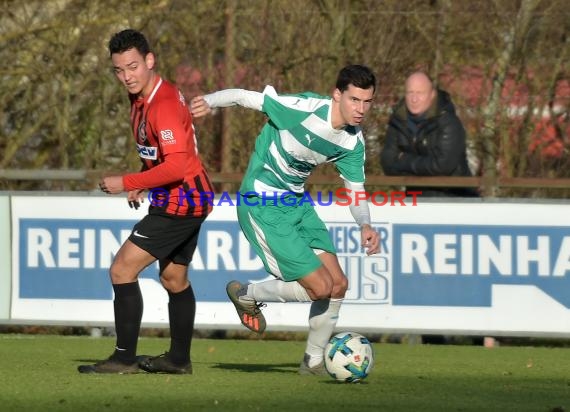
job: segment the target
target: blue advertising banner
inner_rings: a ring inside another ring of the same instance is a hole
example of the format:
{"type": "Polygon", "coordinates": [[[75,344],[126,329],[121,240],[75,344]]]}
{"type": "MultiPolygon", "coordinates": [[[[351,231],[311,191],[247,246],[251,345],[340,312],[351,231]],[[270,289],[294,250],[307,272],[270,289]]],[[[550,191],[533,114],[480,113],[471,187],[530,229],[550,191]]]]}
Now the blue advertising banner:
{"type": "Polygon", "coordinates": [[[465,225],[401,225],[393,225],[394,247],[394,305],[460,306],[491,307],[492,285],[534,285],[566,308],[570,308],[570,227],[560,227],[465,225]]]}
{"type": "MultiPolygon", "coordinates": [[[[108,272],[115,254],[130,234],[135,221],[131,220],[55,219],[37,219],[21,218],[19,222],[19,248],[23,253],[19,253],[19,298],[30,299],[79,299],[112,300],[112,292],[108,272]]],[[[242,235],[237,220],[225,221],[205,220],[190,271],[190,276],[198,299],[210,302],[227,302],[225,286],[228,281],[236,279],[244,282],[264,280],[267,276],[260,260],[242,235]]],[[[360,259],[360,233],[358,227],[350,223],[329,225],[329,231],[336,246],[342,266],[350,273],[352,287],[346,299],[370,303],[382,303],[388,299],[388,281],[385,275],[388,265],[387,257],[376,256],[366,260],[360,259]]],[[[141,273],[141,277],[158,281],[158,265],[153,265],[141,273]]],[[[383,240],[386,245],[387,228],[382,227],[376,229],[385,234],[383,240]]]]}
{"type": "MultiPolygon", "coordinates": [[[[445,333],[526,336],[570,336],[570,221],[567,204],[491,203],[419,203],[411,207],[371,206],[373,226],[380,235],[381,251],[368,257],[360,245],[360,231],[353,221],[348,208],[336,205],[315,207],[327,226],[349,285],[341,311],[338,328],[378,332],[445,333]]],[[[146,214],[146,209],[130,210],[123,198],[95,196],[35,197],[18,196],[11,199],[12,219],[12,272],[11,319],[87,324],[113,324],[112,291],[108,273],[115,254],[130,234],[134,224],[146,214]]],[[[233,205],[216,206],[204,224],[189,274],[198,301],[196,325],[203,328],[240,328],[239,321],[224,291],[228,281],[255,282],[271,279],[240,230],[233,205]]],[[[159,281],[157,264],[153,264],[142,273],[139,280],[145,303],[143,325],[168,325],[167,296],[159,281]]],[[[264,310],[270,330],[297,330],[306,329],[309,303],[270,303],[264,310]]]]}
{"type": "MultiPolygon", "coordinates": [[[[20,237],[19,241],[21,253],[19,257],[20,275],[19,298],[65,299],[96,299],[109,300],[113,298],[108,272],[114,256],[123,242],[128,238],[135,221],[129,220],[42,219],[21,219],[19,223],[20,237]]],[[[214,301],[226,301],[225,285],[233,276],[233,272],[238,271],[246,278],[254,279],[266,277],[265,272],[261,270],[261,262],[251,251],[247,242],[239,241],[239,227],[237,221],[215,222],[205,222],[190,273],[192,281],[202,300],[214,301]]],[[[141,273],[141,278],[153,279],[158,282],[158,265],[153,265],[141,273]]]]}

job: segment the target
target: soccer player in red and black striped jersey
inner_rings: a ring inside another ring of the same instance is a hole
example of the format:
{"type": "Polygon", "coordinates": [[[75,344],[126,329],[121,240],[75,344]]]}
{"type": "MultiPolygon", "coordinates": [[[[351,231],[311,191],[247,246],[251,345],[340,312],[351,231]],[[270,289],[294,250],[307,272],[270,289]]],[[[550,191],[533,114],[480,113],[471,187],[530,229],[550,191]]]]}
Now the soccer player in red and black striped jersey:
{"type": "Polygon", "coordinates": [[[119,249],[110,268],[110,275],[114,293],[114,307],[116,334],[115,352],[107,359],[92,365],[81,365],[78,370],[83,373],[136,373],[141,368],[149,372],[168,373],[193,373],[190,352],[196,305],[195,295],[188,279],[188,267],[196,247],[200,228],[212,207],[202,194],[212,193],[213,189],[198,154],[191,115],[181,91],[154,72],[155,58],[144,35],[132,29],[127,29],[113,35],[109,42],[109,50],[115,75],[128,91],[131,104],[131,124],[142,165],[141,172],[103,178],[100,183],[100,189],[109,194],[126,192],[129,205],[137,208],[143,199],[143,190],[149,190],[153,195],[148,214],[134,226],[131,235],[119,249]],[[160,281],[169,294],[169,314],[171,342],[169,351],[157,357],[136,357],[136,351],[143,310],[143,301],[138,282],[139,272],[157,260],[159,261],[160,281]]]}

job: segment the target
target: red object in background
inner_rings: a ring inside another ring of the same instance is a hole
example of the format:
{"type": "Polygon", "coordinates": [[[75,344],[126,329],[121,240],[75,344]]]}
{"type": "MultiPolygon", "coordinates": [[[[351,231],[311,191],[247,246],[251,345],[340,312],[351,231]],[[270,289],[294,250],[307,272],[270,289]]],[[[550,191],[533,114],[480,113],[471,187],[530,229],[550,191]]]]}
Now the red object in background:
{"type": "MultiPolygon", "coordinates": [[[[561,158],[564,154],[564,148],[569,145],[570,123],[568,108],[570,99],[570,80],[566,79],[559,80],[556,85],[554,96],[551,101],[548,101],[547,90],[542,89],[534,93],[541,93],[537,96],[531,96],[528,86],[522,82],[516,82],[513,76],[509,76],[505,80],[501,94],[501,105],[506,108],[509,117],[513,119],[513,138],[515,138],[523,118],[527,113],[530,104],[533,108],[535,121],[535,126],[528,147],[528,153],[534,153],[540,150],[540,155],[546,158],[555,159],[561,158]]],[[[439,77],[441,87],[452,94],[455,103],[459,102],[463,103],[459,109],[464,111],[465,107],[478,109],[487,103],[492,86],[493,79],[477,67],[465,67],[461,71],[446,69],[439,77]]],[[[463,116],[462,120],[466,123],[470,121],[463,116]]],[[[528,75],[531,79],[533,74],[528,75]]]]}

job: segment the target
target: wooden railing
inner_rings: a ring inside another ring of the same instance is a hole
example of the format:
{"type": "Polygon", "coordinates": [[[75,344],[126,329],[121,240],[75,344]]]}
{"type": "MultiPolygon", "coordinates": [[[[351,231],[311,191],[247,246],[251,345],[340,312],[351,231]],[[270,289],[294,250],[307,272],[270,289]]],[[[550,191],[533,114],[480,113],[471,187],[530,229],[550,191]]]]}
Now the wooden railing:
{"type": "MultiPolygon", "coordinates": [[[[495,180],[482,177],[433,177],[399,176],[367,175],[366,185],[370,187],[396,187],[400,186],[437,187],[468,187],[485,189],[486,188],[513,188],[536,189],[570,189],[570,178],[513,178],[499,177],[495,180]]],[[[9,180],[32,181],[46,180],[57,181],[82,181],[95,187],[101,176],[110,173],[97,170],[54,170],[36,169],[20,170],[0,169],[0,179],[9,180]]],[[[210,176],[213,182],[223,184],[235,184],[240,183],[243,176],[243,173],[225,173],[211,172],[210,176]]],[[[315,174],[310,177],[307,183],[311,185],[337,185],[341,183],[340,177],[333,175],[321,175],[315,174]]]]}

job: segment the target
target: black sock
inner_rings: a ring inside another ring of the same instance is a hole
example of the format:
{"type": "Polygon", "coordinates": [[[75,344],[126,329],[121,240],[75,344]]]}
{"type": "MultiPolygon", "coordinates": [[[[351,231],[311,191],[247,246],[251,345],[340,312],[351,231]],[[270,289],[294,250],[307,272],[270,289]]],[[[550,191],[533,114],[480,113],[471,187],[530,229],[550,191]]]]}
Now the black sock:
{"type": "Polygon", "coordinates": [[[122,284],[113,284],[113,288],[115,295],[114,306],[116,337],[116,346],[113,358],[124,363],[134,363],[136,360],[136,355],[137,345],[143,311],[143,301],[138,281],[137,282],[122,284]]]}
{"type": "Polygon", "coordinates": [[[168,292],[169,296],[169,316],[171,343],[169,353],[169,357],[173,363],[182,365],[190,362],[190,356],[191,342],[194,328],[194,324],[196,309],[196,300],[191,284],[186,289],[178,293],[174,293],[168,292]]]}

